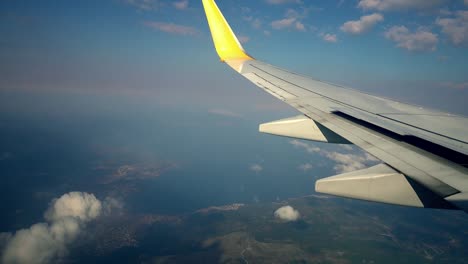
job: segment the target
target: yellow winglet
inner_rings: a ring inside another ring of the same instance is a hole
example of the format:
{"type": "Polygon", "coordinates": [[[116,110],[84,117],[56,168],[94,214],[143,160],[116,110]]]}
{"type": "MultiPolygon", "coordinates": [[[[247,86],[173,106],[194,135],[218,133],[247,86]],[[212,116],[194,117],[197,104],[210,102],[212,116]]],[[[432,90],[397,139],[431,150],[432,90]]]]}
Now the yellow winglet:
{"type": "Polygon", "coordinates": [[[252,60],[253,58],[246,53],[221,12],[216,4],[214,0],[202,0],[203,4],[212,36],[215,48],[220,58],[223,62],[230,60],[252,60]]]}

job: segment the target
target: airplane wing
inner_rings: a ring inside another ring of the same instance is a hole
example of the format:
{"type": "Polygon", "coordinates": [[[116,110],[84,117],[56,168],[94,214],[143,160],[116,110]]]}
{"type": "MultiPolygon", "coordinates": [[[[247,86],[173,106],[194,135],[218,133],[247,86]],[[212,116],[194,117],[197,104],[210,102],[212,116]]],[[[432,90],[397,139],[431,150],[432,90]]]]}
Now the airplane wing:
{"type": "Polygon", "coordinates": [[[303,114],[298,116],[262,124],[259,128],[260,132],[283,136],[330,143],[354,144],[381,160],[382,164],[370,168],[342,174],[318,180],[315,186],[317,192],[371,201],[418,207],[468,210],[468,119],[464,117],[411,105],[371,95],[355,90],[300,75],[257,60],[244,50],[214,0],[202,0],[215,47],[220,59],[240,74],[265,91],[295,108],[303,114]]]}

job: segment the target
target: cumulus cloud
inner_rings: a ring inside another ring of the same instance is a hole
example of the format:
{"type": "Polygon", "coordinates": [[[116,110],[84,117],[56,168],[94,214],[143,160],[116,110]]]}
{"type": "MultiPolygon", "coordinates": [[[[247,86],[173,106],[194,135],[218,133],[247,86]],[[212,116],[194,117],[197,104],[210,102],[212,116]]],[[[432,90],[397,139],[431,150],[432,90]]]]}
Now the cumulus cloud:
{"type": "Polygon", "coordinates": [[[276,20],[271,23],[272,28],[279,30],[279,29],[283,29],[291,27],[295,24],[293,23],[297,20],[294,18],[283,18],[285,19],[276,20]]]}
{"type": "Polygon", "coordinates": [[[382,15],[378,13],[374,13],[374,14],[363,16],[361,16],[359,20],[345,22],[340,28],[342,31],[347,33],[356,35],[361,34],[362,34],[368,31],[379,22],[383,21],[384,19],[383,15],[382,15]]]}
{"type": "Polygon", "coordinates": [[[54,200],[49,208],[45,214],[45,219],[52,222],[60,220],[69,217],[73,217],[85,222],[93,219],[99,216],[101,212],[102,206],[101,202],[92,194],[76,192],[71,192],[61,196],[60,198],[54,200]]]}
{"type": "Polygon", "coordinates": [[[184,0],[180,1],[175,1],[173,4],[174,7],[179,10],[184,10],[188,8],[188,4],[189,4],[188,0],[184,0]]]}
{"type": "Polygon", "coordinates": [[[436,20],[436,24],[441,27],[443,33],[448,36],[451,42],[455,45],[468,45],[468,11],[457,11],[455,17],[449,18],[439,18],[436,20]]]}
{"type": "Polygon", "coordinates": [[[253,164],[250,166],[250,170],[256,173],[258,173],[262,171],[263,169],[263,167],[259,164],[253,164]]]}
{"type": "Polygon", "coordinates": [[[102,212],[103,204],[92,194],[77,192],[70,192],[52,201],[44,216],[47,222],[34,224],[30,228],[18,230],[15,234],[5,233],[2,235],[5,245],[2,258],[2,263],[14,263],[19,264],[23,263],[36,264],[57,262],[67,254],[67,247],[75,240],[86,223],[98,217],[102,212]]]}
{"type": "Polygon", "coordinates": [[[425,10],[432,9],[438,7],[446,1],[444,0],[359,0],[358,7],[365,10],[391,11],[399,10],[403,11],[408,10],[425,10]]]}
{"type": "Polygon", "coordinates": [[[327,33],[325,34],[321,34],[322,39],[327,42],[336,43],[338,41],[337,36],[336,34],[331,34],[327,33]]]}
{"type": "Polygon", "coordinates": [[[313,167],[313,165],[309,163],[304,163],[306,164],[302,164],[298,166],[298,169],[303,171],[305,172],[312,169],[313,167]]]}
{"type": "Polygon", "coordinates": [[[321,149],[317,147],[315,147],[306,143],[302,141],[296,140],[292,140],[288,142],[295,147],[298,148],[302,149],[308,152],[309,153],[317,153],[321,151],[321,149]]]}
{"type": "Polygon", "coordinates": [[[423,28],[418,28],[415,32],[410,32],[410,30],[404,26],[393,26],[384,33],[384,35],[386,38],[395,42],[397,47],[405,49],[409,51],[435,51],[436,47],[438,43],[438,38],[437,34],[435,34],[423,28]]]}
{"type": "Polygon", "coordinates": [[[244,16],[243,19],[251,24],[252,28],[257,29],[261,29],[263,24],[262,20],[258,18],[254,18],[253,16],[244,16]]]}
{"type": "Polygon", "coordinates": [[[187,26],[171,23],[159,22],[151,21],[148,21],[144,22],[144,25],[155,30],[178,35],[186,35],[184,36],[191,35],[195,35],[197,34],[197,30],[193,27],[187,26]]]}
{"type": "Polygon", "coordinates": [[[265,0],[266,2],[266,3],[274,5],[278,5],[290,3],[298,3],[298,4],[302,2],[299,0],[265,0]]]}
{"type": "Polygon", "coordinates": [[[342,173],[354,171],[368,167],[368,163],[379,161],[374,157],[366,152],[362,155],[354,154],[347,154],[336,152],[325,152],[325,156],[330,159],[338,163],[334,166],[334,170],[338,173],[342,173]]]}
{"type": "MultiPolygon", "coordinates": [[[[242,117],[241,115],[232,111],[225,109],[216,108],[214,109],[210,109],[208,112],[211,114],[227,117],[235,118],[239,118],[242,117]]],[[[241,41],[241,38],[239,38],[239,41],[241,41]]]]}
{"type": "Polygon", "coordinates": [[[103,214],[107,214],[108,215],[112,213],[113,212],[119,212],[121,213],[124,206],[123,202],[115,198],[111,197],[106,197],[103,203],[102,204],[102,210],[103,214]]]}
{"type": "Polygon", "coordinates": [[[299,31],[306,31],[305,26],[302,22],[298,21],[296,21],[294,28],[299,31]]]}
{"type": "MultiPolygon", "coordinates": [[[[352,153],[342,153],[334,151],[328,151],[319,149],[321,148],[314,147],[304,142],[296,140],[291,140],[290,142],[294,147],[302,149],[309,153],[316,153],[320,155],[336,162],[334,169],[337,173],[341,173],[348,172],[365,168],[379,160],[367,153],[362,152],[352,153]]],[[[303,169],[306,169],[310,166],[304,165],[303,169]]],[[[347,147],[343,150],[353,150],[347,147]]],[[[301,165],[298,169],[302,169],[301,165]]]]}
{"type": "Polygon", "coordinates": [[[284,206],[278,209],[274,212],[274,216],[279,219],[285,221],[289,222],[290,221],[295,221],[299,219],[300,217],[300,213],[292,207],[288,205],[289,206],[284,206]]]}
{"type": "Polygon", "coordinates": [[[162,4],[161,4],[159,0],[125,0],[126,3],[135,7],[140,10],[146,11],[157,10],[161,7],[162,4]]]}
{"type": "Polygon", "coordinates": [[[287,9],[285,14],[285,18],[273,21],[271,24],[272,28],[277,30],[288,29],[292,29],[298,31],[306,31],[306,26],[300,21],[307,16],[308,10],[304,9],[302,13],[300,13],[297,11],[293,9],[287,9]]]}

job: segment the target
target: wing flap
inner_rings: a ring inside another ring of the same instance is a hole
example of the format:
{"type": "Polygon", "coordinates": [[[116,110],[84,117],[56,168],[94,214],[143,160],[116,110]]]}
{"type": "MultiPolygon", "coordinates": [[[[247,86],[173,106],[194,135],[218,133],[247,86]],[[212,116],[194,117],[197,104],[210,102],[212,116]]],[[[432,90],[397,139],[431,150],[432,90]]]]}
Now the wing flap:
{"type": "Polygon", "coordinates": [[[419,207],[424,207],[423,203],[404,175],[398,172],[384,164],[381,164],[376,166],[362,170],[342,174],[318,180],[315,184],[315,191],[328,194],[369,201],[410,206],[419,207]]]}
{"type": "Polygon", "coordinates": [[[281,136],[296,138],[314,141],[331,143],[346,144],[350,144],[350,142],[333,132],[306,116],[301,115],[294,117],[288,118],[262,124],[258,127],[260,132],[265,133],[281,136]]]}
{"type": "Polygon", "coordinates": [[[384,164],[382,164],[362,170],[342,174],[318,180],[315,186],[317,192],[357,199],[378,202],[417,207],[424,207],[423,203],[404,175],[396,171],[384,164]]]}
{"type": "Polygon", "coordinates": [[[460,209],[467,210],[468,195],[461,193],[443,199],[431,191],[415,182],[405,175],[397,171],[385,164],[381,164],[365,169],[342,174],[318,180],[315,187],[317,192],[338,196],[363,200],[377,202],[407,206],[418,207],[448,209],[460,209]]]}

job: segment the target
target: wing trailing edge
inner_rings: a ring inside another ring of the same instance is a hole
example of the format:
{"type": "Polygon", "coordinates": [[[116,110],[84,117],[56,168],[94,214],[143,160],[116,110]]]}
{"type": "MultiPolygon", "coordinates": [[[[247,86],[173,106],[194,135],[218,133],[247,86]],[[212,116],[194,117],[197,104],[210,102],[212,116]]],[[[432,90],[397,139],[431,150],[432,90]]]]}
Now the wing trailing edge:
{"type": "MultiPolygon", "coordinates": [[[[338,196],[363,200],[391,204],[416,207],[450,209],[459,209],[446,201],[429,190],[384,163],[375,166],[361,170],[346,173],[321,179],[316,182],[315,189],[318,192],[338,196]]],[[[457,200],[466,203],[466,197],[462,197],[457,200]]]]}
{"type": "Polygon", "coordinates": [[[351,144],[350,142],[306,116],[304,115],[300,115],[293,117],[279,120],[262,124],[258,127],[260,132],[274,135],[309,140],[314,141],[330,143],[347,144],[351,144]]]}

